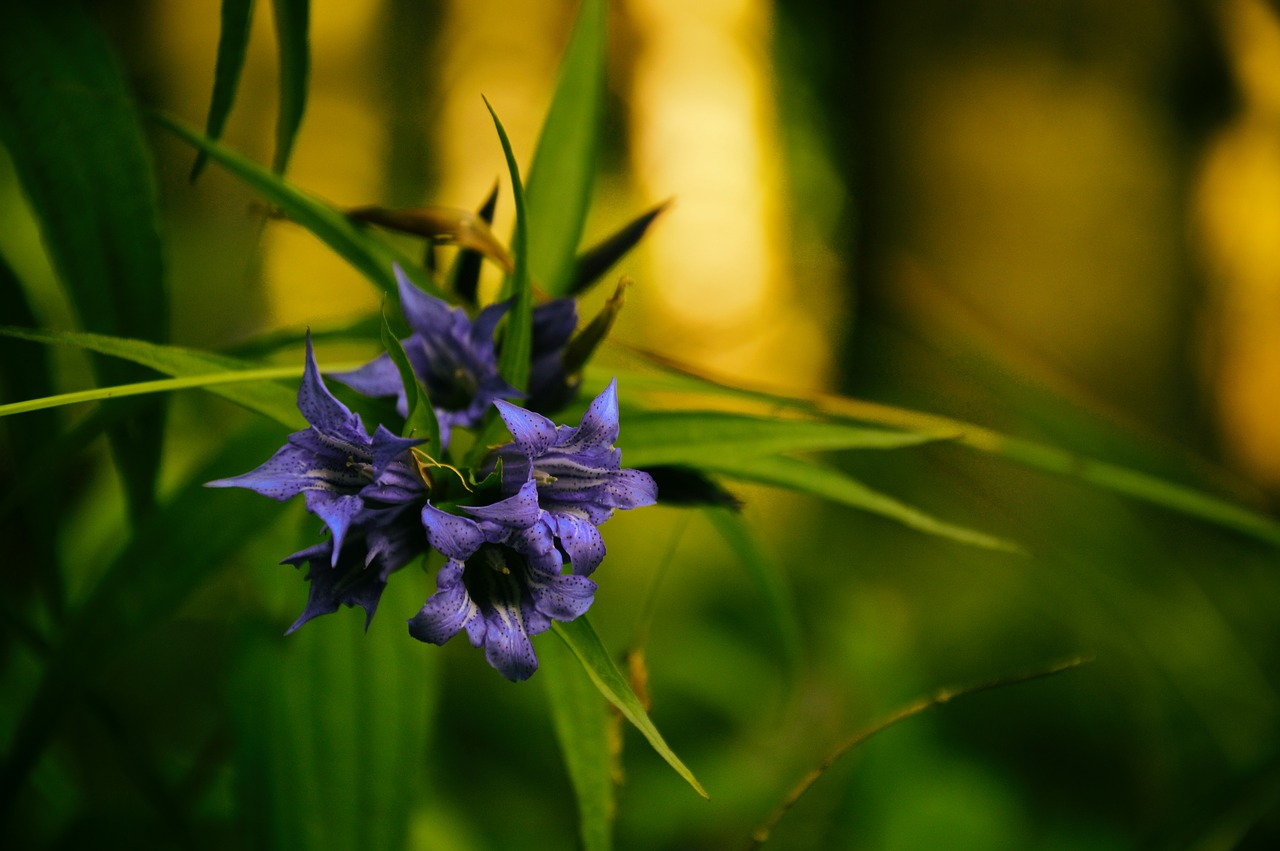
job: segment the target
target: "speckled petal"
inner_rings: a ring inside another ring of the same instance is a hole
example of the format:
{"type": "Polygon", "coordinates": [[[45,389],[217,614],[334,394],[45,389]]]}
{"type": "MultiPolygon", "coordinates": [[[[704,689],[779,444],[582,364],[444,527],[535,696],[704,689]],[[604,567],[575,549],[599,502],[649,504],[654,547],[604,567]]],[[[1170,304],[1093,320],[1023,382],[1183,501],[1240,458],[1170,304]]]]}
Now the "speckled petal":
{"type": "Polygon", "coordinates": [[[512,404],[503,400],[497,400],[495,404],[503,421],[511,432],[516,448],[533,458],[547,451],[557,437],[557,427],[552,421],[541,415],[512,404]]]}
{"type": "Polygon", "coordinates": [[[464,560],[472,555],[484,542],[484,537],[477,523],[467,518],[444,512],[428,503],[422,510],[422,520],[430,545],[451,559],[464,560]]]}
{"type": "Polygon", "coordinates": [[[555,532],[563,548],[569,557],[574,573],[583,576],[589,575],[596,569],[603,559],[606,551],[600,532],[592,522],[587,518],[564,512],[550,512],[547,518],[547,522],[555,532]]]}
{"type": "Polygon", "coordinates": [[[540,518],[536,485],[530,481],[525,483],[515,495],[487,506],[463,506],[463,509],[473,516],[510,529],[523,529],[533,526],[540,518]]]}
{"type": "Polygon", "coordinates": [[[480,619],[481,613],[468,594],[462,579],[464,567],[462,563],[453,558],[442,568],[437,577],[437,592],[428,599],[418,614],[408,621],[409,632],[413,637],[425,642],[442,645],[474,620],[480,619]]]}
{"type": "Polygon", "coordinates": [[[363,429],[359,422],[359,418],[329,392],[322,379],[315,361],[309,331],[306,338],[306,365],[297,398],[298,408],[313,427],[325,432],[344,435],[350,434],[356,428],[363,436],[363,429]]]}

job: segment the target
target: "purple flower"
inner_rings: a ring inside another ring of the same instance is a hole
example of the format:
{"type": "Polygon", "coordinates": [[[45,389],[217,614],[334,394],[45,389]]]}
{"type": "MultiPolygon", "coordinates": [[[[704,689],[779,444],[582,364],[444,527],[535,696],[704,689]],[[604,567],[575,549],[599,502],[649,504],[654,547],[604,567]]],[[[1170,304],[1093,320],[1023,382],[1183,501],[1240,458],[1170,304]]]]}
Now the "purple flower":
{"type": "Polygon", "coordinates": [[[613,446],[619,432],[619,420],[616,379],[589,406],[578,427],[558,426],[546,417],[501,400],[496,403],[514,441],[497,452],[502,462],[504,489],[511,491],[527,482],[535,483],[539,507],[547,513],[544,521],[572,563],[574,573],[588,576],[602,560],[606,550],[597,527],[611,517],[614,509],[629,509],[656,503],[657,485],[646,472],[621,468],[621,451],[613,446]]]}
{"type": "MultiPolygon", "coordinates": [[[[403,312],[412,334],[402,342],[408,360],[427,391],[440,424],[441,440],[447,446],[452,426],[468,427],[478,424],[495,399],[521,395],[499,373],[493,337],[496,326],[507,309],[507,304],[492,305],[482,310],[473,322],[464,311],[426,293],[411,282],[397,265],[395,271],[403,312]]],[[[395,396],[401,417],[408,414],[405,390],[398,369],[386,353],[360,368],[334,377],[361,393],[375,397],[395,396]]]]}
{"type": "Polygon", "coordinates": [[[366,613],[366,631],[390,576],[428,548],[416,505],[406,504],[381,508],[366,508],[356,517],[338,557],[334,558],[334,542],[332,538],[287,557],[281,562],[298,566],[308,563],[309,598],[305,610],[285,634],[292,633],[312,618],[337,611],[341,605],[362,607],[366,613]]]}
{"type": "Polygon", "coordinates": [[[450,514],[427,503],[421,514],[430,544],[450,559],[437,575],[437,590],[409,623],[409,631],[416,639],[440,645],[465,629],[472,646],[484,648],[487,662],[510,681],[523,681],[533,674],[538,665],[530,637],[549,630],[552,620],[571,621],[584,613],[591,605],[597,585],[583,576],[562,575],[563,559],[554,542],[555,533],[538,504],[537,488],[531,480],[511,496],[488,506],[462,507],[471,517],[450,514]]]}
{"type": "Polygon", "coordinates": [[[331,531],[330,565],[337,567],[348,531],[369,500],[391,504],[411,502],[425,494],[424,484],[411,465],[407,450],[423,441],[397,437],[381,425],[370,439],[358,414],[354,414],[328,391],[318,371],[308,334],[304,377],[298,393],[298,407],[311,427],[290,435],[285,445],[257,469],[239,476],[207,482],[208,487],[244,487],[282,502],[303,493],[307,509],[322,519],[331,531]]]}

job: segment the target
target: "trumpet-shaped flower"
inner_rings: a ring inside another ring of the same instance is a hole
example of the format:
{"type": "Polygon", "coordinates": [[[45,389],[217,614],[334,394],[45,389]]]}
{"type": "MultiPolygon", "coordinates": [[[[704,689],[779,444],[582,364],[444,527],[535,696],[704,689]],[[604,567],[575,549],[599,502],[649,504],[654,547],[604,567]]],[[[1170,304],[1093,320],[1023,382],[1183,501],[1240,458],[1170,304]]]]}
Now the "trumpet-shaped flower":
{"type": "Polygon", "coordinates": [[[552,620],[571,621],[590,608],[597,585],[583,576],[562,574],[563,559],[555,543],[555,532],[538,504],[536,486],[530,480],[513,495],[488,506],[463,507],[470,517],[449,514],[428,503],[421,514],[430,544],[450,559],[437,575],[437,590],[409,623],[410,634],[423,641],[441,645],[464,629],[473,647],[484,647],[486,660],[508,680],[521,682],[533,674],[538,664],[530,637],[549,630],[552,620]]]}
{"type": "Polygon", "coordinates": [[[535,484],[538,504],[546,513],[544,521],[572,562],[574,573],[588,576],[603,559],[605,548],[597,527],[611,517],[614,509],[630,509],[656,503],[657,485],[646,472],[621,468],[621,451],[614,446],[619,430],[616,379],[590,405],[578,427],[558,426],[544,416],[500,400],[496,403],[514,442],[499,449],[505,487],[509,492],[529,481],[535,484]]]}
{"type": "Polygon", "coordinates": [[[308,564],[309,597],[304,611],[286,633],[290,634],[312,618],[337,611],[341,605],[362,607],[366,613],[366,630],[373,617],[389,576],[426,550],[427,544],[416,505],[405,504],[379,508],[366,508],[356,517],[341,551],[337,552],[332,538],[287,557],[282,563],[297,565],[308,564]]]}
{"type": "MultiPolygon", "coordinates": [[[[412,333],[401,343],[414,372],[426,389],[438,419],[442,441],[447,445],[452,426],[468,427],[477,424],[497,398],[521,395],[499,373],[493,337],[497,324],[507,309],[507,304],[492,305],[481,311],[473,322],[464,311],[426,293],[411,282],[397,265],[395,271],[403,313],[412,333]]],[[[406,394],[398,369],[386,353],[359,369],[335,376],[356,391],[371,397],[397,397],[397,411],[404,417],[408,414],[406,394]]]]}
{"type": "Polygon", "coordinates": [[[380,425],[371,439],[359,418],[329,392],[319,373],[308,334],[304,376],[298,394],[298,406],[310,428],[290,434],[285,445],[257,469],[241,475],[206,483],[210,487],[243,487],[282,502],[302,493],[308,510],[320,517],[332,532],[331,566],[339,563],[343,542],[356,517],[365,509],[367,499],[390,504],[409,502],[422,496],[425,486],[410,464],[407,449],[423,441],[397,437],[380,425]]]}

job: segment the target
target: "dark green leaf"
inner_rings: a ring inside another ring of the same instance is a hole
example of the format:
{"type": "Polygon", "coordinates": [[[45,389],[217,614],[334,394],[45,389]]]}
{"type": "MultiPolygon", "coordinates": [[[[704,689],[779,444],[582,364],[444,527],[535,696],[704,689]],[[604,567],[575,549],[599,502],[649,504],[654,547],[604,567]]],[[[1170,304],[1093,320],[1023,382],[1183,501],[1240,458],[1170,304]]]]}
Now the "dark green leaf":
{"type": "MultiPolygon", "coordinates": [[[[244,64],[250,35],[253,4],[253,0],[223,0],[221,10],[221,27],[216,60],[214,86],[205,131],[207,137],[215,140],[220,139],[233,104],[244,64]]],[[[207,151],[199,150],[189,178],[193,182],[198,178],[207,161],[207,151]]]]}
{"type": "Polygon", "coordinates": [[[938,439],[927,434],[879,429],[810,420],[768,418],[714,411],[644,412],[628,411],[618,442],[628,466],[671,465],[701,466],[709,458],[730,459],[802,451],[845,449],[894,449],[915,446],[938,439]]]}
{"type": "Polygon", "coordinates": [[[872,489],[841,472],[807,462],[783,457],[740,458],[708,458],[699,466],[726,476],[796,491],[892,519],[918,531],[982,548],[1017,553],[1023,552],[1017,544],[983,533],[939,520],[919,510],[872,489]]]}
{"type": "Polygon", "coordinates": [[[741,501],[712,478],[689,467],[658,465],[639,468],[650,475],[658,486],[658,504],[683,507],[696,506],[708,506],[739,510],[742,505],[741,501]]]}
{"type": "Polygon", "coordinates": [[[611,703],[641,732],[661,757],[704,798],[709,796],[691,772],[669,747],[650,719],[624,676],[619,670],[585,616],[570,622],[553,622],[553,630],[566,644],[579,661],[597,689],[611,703]]]}
{"type": "Polygon", "coordinates": [[[638,217],[613,234],[579,255],[575,263],[574,275],[568,294],[576,295],[585,291],[604,276],[608,270],[633,248],[645,234],[654,220],[667,209],[671,202],[667,201],[638,217]]]}
{"type": "MultiPolygon", "coordinates": [[[[150,339],[164,339],[168,330],[167,299],[164,286],[154,168],[122,74],[106,40],[78,4],[63,2],[0,3],[0,139],[9,151],[24,190],[40,222],[43,242],[86,330],[150,339]]],[[[132,506],[143,513],[151,505],[163,431],[163,407],[151,405],[110,432],[132,506]]],[[[93,360],[101,382],[111,384],[141,380],[147,374],[137,366],[93,360]]]]}
{"type": "Polygon", "coordinates": [[[311,232],[382,290],[390,302],[398,306],[397,284],[391,267],[397,262],[415,282],[434,295],[440,295],[413,261],[398,250],[359,227],[333,206],[300,189],[262,166],[166,114],[154,111],[149,114],[155,121],[193,146],[207,151],[212,158],[294,221],[311,232]]]}
{"type": "Polygon", "coordinates": [[[279,55],[279,109],[276,128],[276,145],[272,170],[278,174],[284,173],[305,111],[310,70],[309,19],[309,0],[272,0],[279,55]]]}
{"type": "Polygon", "coordinates": [[[530,273],[549,295],[558,296],[568,293],[574,274],[575,258],[590,202],[603,124],[607,29],[606,3],[602,0],[583,0],[574,30],[562,62],[558,84],[541,133],[529,173],[529,215],[538,226],[532,231],[528,242],[530,273]]]}
{"type": "Polygon", "coordinates": [[[528,258],[529,232],[527,209],[518,167],[506,132],[492,107],[486,101],[500,139],[512,181],[516,216],[516,223],[512,249],[515,256],[515,266],[501,297],[513,299],[513,305],[506,318],[499,363],[500,373],[510,384],[520,390],[527,389],[531,355],[532,333],[532,299],[528,258]]]}
{"type": "Polygon", "coordinates": [[[565,645],[560,642],[540,642],[538,650],[540,662],[538,676],[546,690],[555,731],[578,802],[582,843],[584,851],[605,851],[612,847],[611,827],[615,808],[609,737],[610,719],[606,710],[606,704],[588,676],[565,645]]]}

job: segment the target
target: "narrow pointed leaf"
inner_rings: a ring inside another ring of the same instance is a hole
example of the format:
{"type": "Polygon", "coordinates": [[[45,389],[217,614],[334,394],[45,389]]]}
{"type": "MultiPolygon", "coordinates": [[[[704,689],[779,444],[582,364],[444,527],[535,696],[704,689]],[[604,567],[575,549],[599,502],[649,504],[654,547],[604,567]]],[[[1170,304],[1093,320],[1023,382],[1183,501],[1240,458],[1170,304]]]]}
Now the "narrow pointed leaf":
{"type": "Polygon", "coordinates": [[[625,291],[630,282],[624,278],[617,285],[614,292],[591,322],[574,336],[566,346],[562,356],[562,362],[566,373],[571,375],[579,372],[589,360],[601,343],[605,340],[625,303],[625,291]]]}
{"type": "Polygon", "coordinates": [[[58,345],[67,345],[132,362],[176,378],[168,381],[143,382],[132,386],[146,388],[133,393],[123,389],[121,385],[0,406],[0,416],[57,405],[196,387],[206,388],[250,410],[271,418],[292,429],[306,427],[296,407],[296,388],[288,388],[271,380],[278,378],[296,378],[302,374],[302,365],[286,367],[263,367],[224,356],[130,339],[83,333],[47,331],[0,326],[0,336],[58,345]],[[39,405],[42,400],[52,404],[39,405]]]}
{"type": "Polygon", "coordinates": [[[650,719],[624,676],[616,665],[585,616],[572,621],[553,623],[553,630],[567,645],[602,695],[622,713],[641,733],[662,758],[704,798],[709,797],[694,775],[669,747],[650,719]]]}
{"type": "Polygon", "coordinates": [[[351,221],[338,209],[292,184],[259,164],[166,114],[152,111],[150,115],[153,120],[188,143],[207,152],[210,157],[280,210],[290,219],[308,230],[385,293],[389,301],[398,306],[397,286],[392,268],[397,262],[416,283],[434,295],[440,295],[413,261],[397,249],[377,238],[351,221]]]}
{"type": "Polygon", "coordinates": [[[529,241],[530,273],[546,292],[557,297],[568,293],[574,276],[575,258],[590,202],[603,124],[606,62],[607,20],[605,0],[582,0],[575,27],[562,61],[558,84],[535,150],[528,181],[529,216],[538,224],[529,241]]]}
{"type": "Polygon", "coordinates": [[[429,456],[437,459],[440,455],[440,437],[439,424],[426,390],[416,376],[400,341],[392,331],[384,315],[381,330],[381,339],[386,350],[398,369],[406,394],[408,410],[403,436],[421,438],[427,440],[419,447],[429,456]]]}
{"type": "Polygon", "coordinates": [[[272,170],[278,174],[284,173],[305,111],[310,71],[309,16],[309,0],[272,0],[279,57],[279,100],[276,130],[276,144],[272,170]]]}
{"type": "Polygon", "coordinates": [[[513,299],[513,306],[506,318],[499,363],[500,373],[511,385],[521,390],[527,389],[531,356],[532,334],[532,298],[528,257],[529,231],[527,208],[519,171],[507,134],[491,105],[485,100],[494,122],[504,153],[510,174],[516,211],[516,222],[512,248],[515,257],[514,268],[503,291],[503,298],[513,299]]]}
{"type": "Polygon", "coordinates": [[[850,449],[883,450],[911,447],[938,440],[937,436],[913,432],[897,431],[810,420],[768,418],[716,411],[628,411],[626,419],[627,427],[619,437],[618,445],[623,449],[628,466],[677,465],[701,466],[711,456],[727,459],[802,451],[850,449]]]}
{"type": "Polygon", "coordinates": [[[747,459],[711,458],[698,466],[732,478],[788,489],[886,517],[918,531],[981,548],[1022,554],[1022,549],[1015,543],[971,529],[939,520],[926,513],[866,486],[841,472],[804,461],[783,457],[761,457],[747,459]]]}
{"type": "Polygon", "coordinates": [[[671,202],[667,201],[639,216],[616,232],[590,248],[576,258],[574,276],[568,290],[569,294],[576,295],[585,291],[598,281],[641,240],[654,220],[669,207],[671,202]]]}
{"type": "Polygon", "coordinates": [[[608,851],[612,846],[611,829],[615,807],[609,738],[610,717],[606,711],[607,705],[589,677],[566,646],[557,641],[539,642],[539,678],[546,690],[554,729],[578,803],[580,834],[584,851],[608,851]]]}
{"type": "Polygon", "coordinates": [[[1024,466],[1074,479],[1088,485],[1173,511],[1237,532],[1273,546],[1280,546],[1280,521],[1215,494],[1055,446],[1009,435],[978,425],[934,414],[824,393],[803,397],[768,388],[730,385],[699,374],[688,367],[645,353],[642,358],[659,369],[630,369],[592,364],[586,368],[587,383],[603,383],[615,376],[625,379],[632,392],[684,393],[706,398],[730,398],[753,404],[804,412],[854,423],[869,423],[947,436],[951,443],[1024,466]]]}
{"type": "MultiPolygon", "coordinates": [[[[221,27],[216,60],[214,85],[205,130],[206,137],[216,140],[221,137],[234,102],[246,56],[251,28],[253,0],[223,0],[221,10],[221,27]]],[[[208,152],[200,150],[197,154],[189,179],[192,183],[197,179],[207,163],[208,152]]]]}
{"type": "MultiPolygon", "coordinates": [[[[8,149],[23,189],[38,219],[44,244],[84,328],[97,332],[163,340],[168,331],[168,302],[164,285],[154,168],[124,77],[108,43],[80,4],[63,2],[0,3],[0,142],[8,149]]],[[[133,509],[144,512],[151,506],[163,432],[163,407],[151,406],[109,432],[133,509]]],[[[94,360],[94,369],[103,383],[125,383],[147,377],[137,366],[94,360]]]]}

